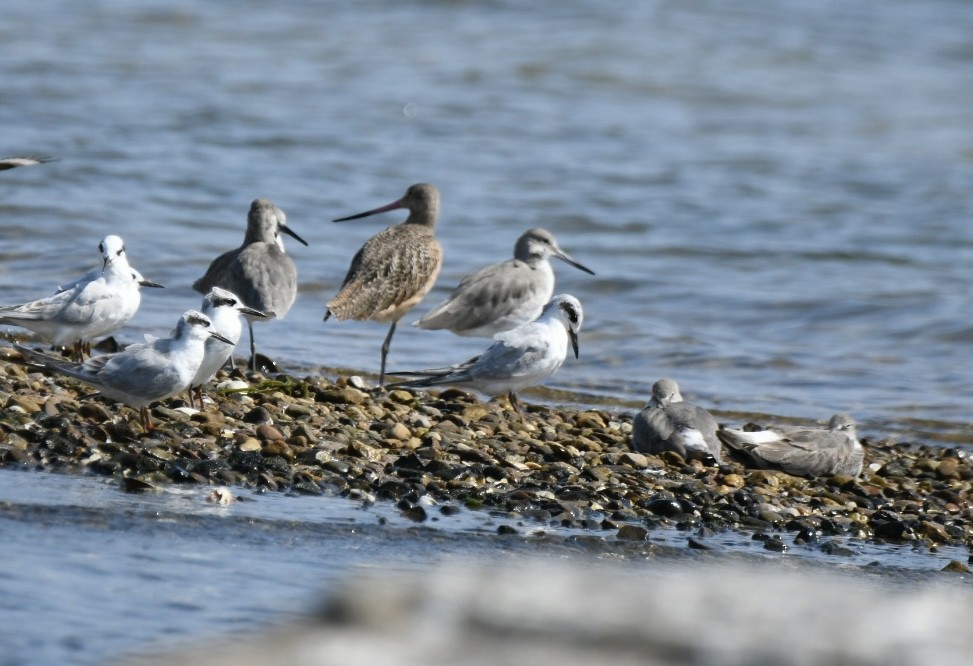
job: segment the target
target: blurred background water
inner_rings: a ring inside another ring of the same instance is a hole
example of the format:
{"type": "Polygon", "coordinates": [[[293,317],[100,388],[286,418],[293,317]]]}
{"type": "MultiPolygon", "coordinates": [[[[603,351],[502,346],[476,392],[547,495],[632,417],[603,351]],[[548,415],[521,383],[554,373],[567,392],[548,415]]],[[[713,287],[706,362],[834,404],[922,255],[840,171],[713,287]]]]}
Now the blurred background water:
{"type": "MultiPolygon", "coordinates": [[[[837,410],[851,412],[875,435],[945,430],[968,442],[973,401],[970,304],[973,277],[973,4],[956,0],[838,1],[758,0],[742,4],[690,1],[521,3],[512,0],[361,3],[244,1],[231,3],[38,0],[6,6],[0,28],[0,153],[49,153],[62,161],[0,174],[0,303],[34,299],[97,264],[99,239],[112,232],[124,237],[134,267],[169,289],[144,293],[141,311],[119,337],[124,343],[167,331],[182,311],[199,303],[190,286],[217,254],[240,244],[250,200],[271,197],[311,247],[288,243],[300,271],[300,297],[286,320],[257,328],[258,347],[291,372],[337,367],[376,373],[384,324],[320,321],[357,248],[401,213],[336,226],[329,220],[395,200],[413,181],[435,182],[444,198],[438,231],[446,258],[438,285],[404,325],[443,298],[465,272],[510,256],[516,236],[533,225],[549,228],[569,252],[598,273],[594,279],[557,261],[558,290],[578,295],[586,309],[580,361],[569,360],[549,385],[636,405],[659,376],[676,377],[691,398],[719,409],[824,419],[837,410]]],[[[389,358],[390,370],[435,366],[464,359],[488,343],[402,325],[389,358]]]]}

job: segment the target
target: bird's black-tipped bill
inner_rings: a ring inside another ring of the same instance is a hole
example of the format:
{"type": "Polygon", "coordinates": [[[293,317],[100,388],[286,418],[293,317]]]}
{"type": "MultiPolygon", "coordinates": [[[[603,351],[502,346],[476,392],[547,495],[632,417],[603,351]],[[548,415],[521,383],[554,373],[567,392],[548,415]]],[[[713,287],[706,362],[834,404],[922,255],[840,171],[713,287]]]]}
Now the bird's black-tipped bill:
{"type": "Polygon", "coordinates": [[[211,337],[216,339],[227,344],[233,345],[234,343],[232,341],[221,334],[215,331],[209,331],[210,337],[211,337]]]}
{"type": "Polygon", "coordinates": [[[578,335],[576,331],[569,331],[569,335],[573,351],[576,358],[579,358],[579,344],[578,335]]]}
{"type": "Polygon", "coordinates": [[[359,219],[380,213],[403,208],[403,201],[400,199],[381,207],[364,212],[340,218],[334,219],[333,222],[338,222],[349,221],[359,219]]]}
{"type": "Polygon", "coordinates": [[[573,259],[570,255],[560,250],[555,256],[570,265],[591,275],[595,275],[594,271],[573,259]]]}
{"type": "Polygon", "coordinates": [[[164,285],[147,280],[143,279],[144,280],[139,280],[138,284],[143,287],[160,288],[165,288],[164,285]]]}
{"type": "Polygon", "coordinates": [[[241,306],[236,309],[242,314],[259,318],[264,318],[262,319],[270,318],[270,315],[258,310],[244,306],[241,306]]]}
{"type": "Polygon", "coordinates": [[[304,245],[304,246],[308,246],[308,243],[300,236],[286,225],[280,225],[280,230],[293,238],[304,245]]]}

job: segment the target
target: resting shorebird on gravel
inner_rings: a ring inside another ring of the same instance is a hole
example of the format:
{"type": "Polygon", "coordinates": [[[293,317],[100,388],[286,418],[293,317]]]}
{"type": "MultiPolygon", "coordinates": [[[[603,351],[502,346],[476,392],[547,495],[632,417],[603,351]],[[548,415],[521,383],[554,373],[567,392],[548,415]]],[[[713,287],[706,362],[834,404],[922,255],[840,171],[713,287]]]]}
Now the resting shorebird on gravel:
{"type": "Polygon", "coordinates": [[[673,379],[663,378],[654,383],[649,403],[633,418],[632,445],[636,451],[657,454],[670,449],[685,458],[697,455],[712,456],[716,461],[720,462],[721,448],[717,434],[718,424],[711,414],[702,408],[684,401],[677,384],[673,379]]]}
{"type": "Polygon", "coordinates": [[[855,477],[859,475],[863,466],[864,450],[857,437],[855,421],[848,415],[837,414],[832,416],[826,429],[804,428],[786,430],[772,429],[753,431],[722,429],[718,431],[718,436],[725,445],[746,455],[757,467],[779,469],[790,474],[810,477],[841,474],[855,477]]]}

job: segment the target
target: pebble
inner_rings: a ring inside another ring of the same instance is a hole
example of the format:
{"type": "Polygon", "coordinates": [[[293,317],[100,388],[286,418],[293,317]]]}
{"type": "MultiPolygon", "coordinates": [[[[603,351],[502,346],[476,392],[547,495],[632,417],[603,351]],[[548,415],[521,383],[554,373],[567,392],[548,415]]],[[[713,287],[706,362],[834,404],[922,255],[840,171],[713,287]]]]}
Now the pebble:
{"type": "Polygon", "coordinates": [[[634,525],[622,525],[619,529],[616,535],[618,539],[630,541],[643,541],[647,539],[648,534],[648,530],[642,526],[634,525]]]}

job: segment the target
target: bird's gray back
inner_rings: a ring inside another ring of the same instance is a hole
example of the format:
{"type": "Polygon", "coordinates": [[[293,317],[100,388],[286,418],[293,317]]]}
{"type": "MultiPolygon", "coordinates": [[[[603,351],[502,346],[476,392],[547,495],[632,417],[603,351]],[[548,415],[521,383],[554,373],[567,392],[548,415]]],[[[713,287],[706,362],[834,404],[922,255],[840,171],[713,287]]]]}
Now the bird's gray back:
{"type": "Polygon", "coordinates": [[[460,333],[486,327],[493,329],[480,334],[487,335],[506,330],[535,319],[553,294],[554,280],[548,278],[541,269],[532,267],[520,260],[512,259],[501,263],[485,267],[465,277],[453,291],[448,300],[422,318],[419,325],[424,328],[447,328],[460,333]]]}
{"type": "Polygon", "coordinates": [[[207,293],[212,287],[217,286],[236,294],[246,306],[280,318],[288,312],[296,299],[297,283],[297,270],[293,259],[274,244],[261,242],[248,245],[243,248],[224,253],[215,259],[205,275],[194,283],[193,288],[200,293],[207,293]]]}

